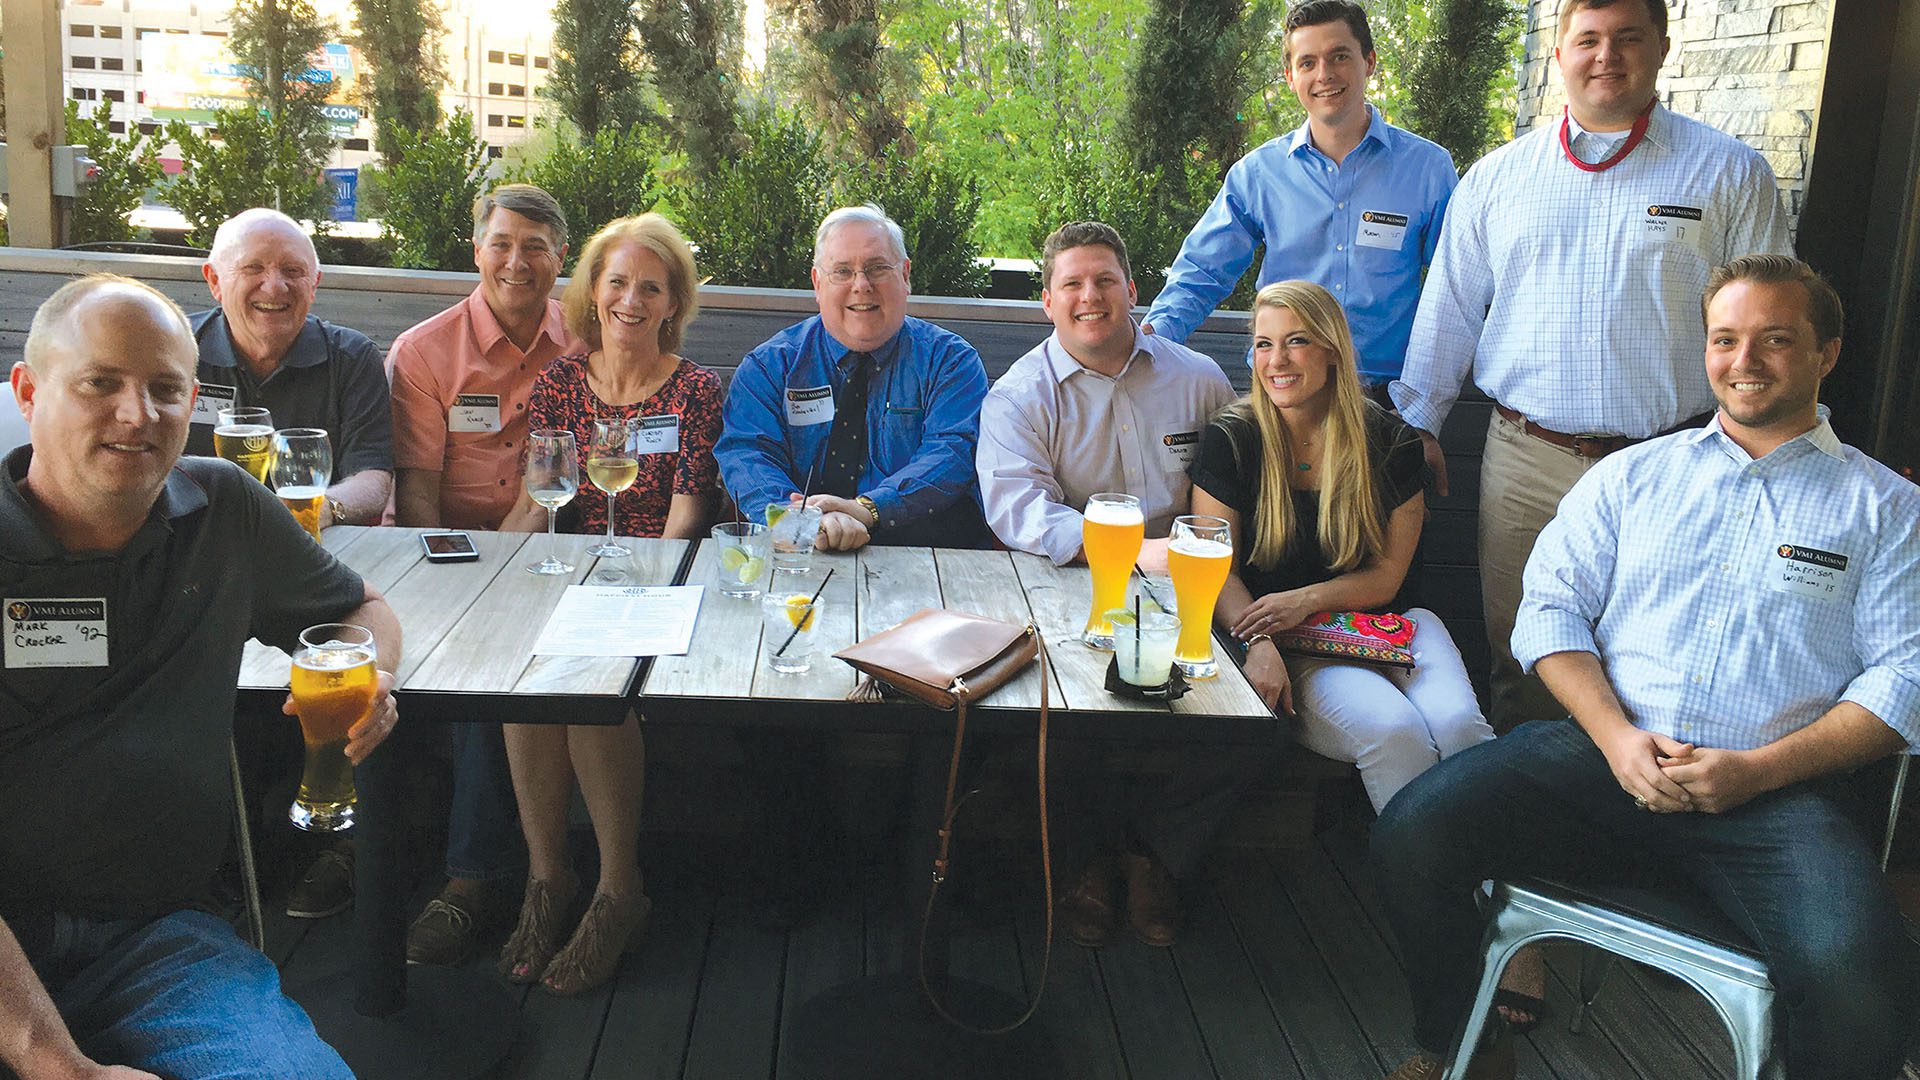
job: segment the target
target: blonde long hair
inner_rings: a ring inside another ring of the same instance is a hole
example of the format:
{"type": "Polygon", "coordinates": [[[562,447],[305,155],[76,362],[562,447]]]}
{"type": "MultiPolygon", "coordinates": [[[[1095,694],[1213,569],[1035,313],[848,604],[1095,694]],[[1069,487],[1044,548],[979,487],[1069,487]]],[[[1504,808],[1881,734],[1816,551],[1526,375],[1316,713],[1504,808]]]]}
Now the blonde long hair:
{"type": "MultiPolygon", "coordinates": [[[[1369,403],[1362,392],[1349,325],[1339,302],[1324,288],[1308,281],[1294,280],[1272,283],[1259,291],[1252,308],[1255,316],[1266,307],[1292,310],[1314,342],[1330,347],[1337,354],[1329,372],[1333,398],[1324,424],[1317,541],[1333,570],[1343,573],[1360,568],[1384,551],[1385,529],[1369,454],[1366,417],[1369,403]]],[[[1238,418],[1251,423],[1261,445],[1259,490],[1265,495],[1255,507],[1249,562],[1260,567],[1275,567],[1300,541],[1292,496],[1295,467],[1285,418],[1260,386],[1257,370],[1254,389],[1231,409],[1238,418]]]]}

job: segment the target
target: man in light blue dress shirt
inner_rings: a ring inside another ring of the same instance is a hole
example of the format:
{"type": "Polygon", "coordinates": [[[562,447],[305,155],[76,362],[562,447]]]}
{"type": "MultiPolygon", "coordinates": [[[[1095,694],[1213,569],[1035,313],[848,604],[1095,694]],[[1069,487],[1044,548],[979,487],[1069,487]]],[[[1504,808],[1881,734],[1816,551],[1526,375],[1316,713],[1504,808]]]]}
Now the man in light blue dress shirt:
{"type": "Polygon", "coordinates": [[[1797,259],[1759,254],[1716,268],[1706,287],[1706,375],[1719,406],[1709,426],[1656,439],[1609,456],[1575,484],[1532,552],[1512,648],[1545,681],[1572,719],[1536,721],[1440,763],[1402,791],[1375,825],[1372,854],[1389,917],[1403,946],[1415,1008],[1415,1037],[1430,1059],[1444,1052],[1473,994],[1481,929],[1474,898],[1486,877],[1543,875],[1576,883],[1666,880],[1704,892],[1762,951],[1774,982],[1787,1077],[1892,1078],[1900,1069],[1920,994],[1920,960],[1881,872],[1849,774],[1874,760],[1920,747],[1920,488],[1837,439],[1816,396],[1839,354],[1842,312],[1833,289],[1797,259]]]}
{"type": "Polygon", "coordinates": [[[1312,0],[1291,6],[1286,21],[1286,78],[1308,116],[1299,128],[1252,151],[1228,169],[1222,188],[1188,236],[1144,322],[1147,331],[1182,343],[1233,289],[1263,242],[1267,249],[1257,278],[1259,286],[1286,279],[1311,280],[1331,291],[1347,311],[1364,381],[1377,387],[1400,375],[1424,270],[1434,255],[1444,213],[1457,178],[1450,154],[1433,143],[1387,123],[1365,99],[1365,87],[1377,64],[1365,10],[1348,0],[1312,0]]]}

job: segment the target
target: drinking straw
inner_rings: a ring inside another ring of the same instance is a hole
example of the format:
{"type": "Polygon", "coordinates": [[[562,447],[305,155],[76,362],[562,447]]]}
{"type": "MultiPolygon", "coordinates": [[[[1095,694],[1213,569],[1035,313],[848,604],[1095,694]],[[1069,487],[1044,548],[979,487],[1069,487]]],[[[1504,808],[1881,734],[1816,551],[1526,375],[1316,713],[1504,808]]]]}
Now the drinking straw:
{"type": "Polygon", "coordinates": [[[1135,638],[1134,671],[1136,686],[1141,675],[1142,654],[1141,649],[1141,628],[1142,616],[1141,596],[1136,592],[1133,605],[1135,618],[1133,631],[1135,638]]]}
{"type": "Polygon", "coordinates": [[[784,656],[784,652],[801,630],[815,615],[815,606],[819,597],[834,573],[834,568],[830,567],[809,602],[806,614],[799,620],[795,622],[793,628],[788,637],[775,652],[776,657],[784,656]]]}

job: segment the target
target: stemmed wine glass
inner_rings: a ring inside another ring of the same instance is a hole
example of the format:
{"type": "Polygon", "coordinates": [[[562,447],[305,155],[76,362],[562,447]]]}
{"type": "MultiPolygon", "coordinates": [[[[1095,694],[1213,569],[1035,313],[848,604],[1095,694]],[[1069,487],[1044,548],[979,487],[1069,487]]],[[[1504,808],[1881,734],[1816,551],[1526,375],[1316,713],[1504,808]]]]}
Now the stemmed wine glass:
{"type": "Polygon", "coordinates": [[[638,464],[634,444],[635,435],[628,420],[624,418],[597,418],[592,421],[593,427],[588,451],[587,474],[593,485],[607,494],[607,529],[605,542],[589,549],[588,554],[605,558],[622,558],[631,554],[630,550],[614,542],[615,501],[617,494],[631,486],[637,479],[638,464]]]}
{"type": "Polygon", "coordinates": [[[545,429],[532,432],[529,437],[525,477],[526,490],[533,501],[547,509],[549,514],[549,552],[545,561],[525,567],[529,572],[548,575],[571,573],[575,568],[557,557],[556,513],[559,508],[572,500],[578,488],[578,457],[574,435],[567,430],[545,429]]]}

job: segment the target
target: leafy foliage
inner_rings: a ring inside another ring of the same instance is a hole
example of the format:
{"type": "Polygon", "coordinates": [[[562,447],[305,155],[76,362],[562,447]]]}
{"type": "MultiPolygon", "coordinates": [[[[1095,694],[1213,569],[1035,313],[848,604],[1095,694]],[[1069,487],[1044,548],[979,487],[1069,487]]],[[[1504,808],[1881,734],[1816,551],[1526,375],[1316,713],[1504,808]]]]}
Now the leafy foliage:
{"type": "Polygon", "coordinates": [[[1131,68],[1126,123],[1135,166],[1144,171],[1159,169],[1173,174],[1190,149],[1198,149],[1222,170],[1242,155],[1250,125],[1244,105],[1282,64],[1273,34],[1280,17],[1278,0],[1154,0],[1131,68]]]}
{"type": "Polygon", "coordinates": [[[444,126],[417,133],[403,129],[395,133],[398,153],[390,159],[379,183],[386,231],[393,243],[393,261],[397,266],[444,270],[472,269],[473,207],[486,183],[486,146],[476,135],[471,114],[458,109],[444,126]]]}
{"type": "MultiPolygon", "coordinates": [[[[272,184],[260,200],[246,205],[274,206],[296,217],[310,216],[304,202],[307,187],[332,151],[331,125],[322,112],[329,86],[310,77],[311,58],[338,30],[317,14],[310,0],[235,0],[229,17],[232,28],[228,43],[248,90],[248,101],[266,116],[265,132],[247,128],[243,135],[263,134],[276,144],[270,151],[275,165],[268,173],[272,184]]],[[[228,111],[215,122],[226,138],[233,138],[228,111]]],[[[241,187],[252,187],[251,179],[235,176],[217,182],[241,187]]]]}
{"type": "Polygon", "coordinates": [[[912,154],[915,143],[899,106],[910,93],[911,72],[883,39],[879,0],[779,0],[778,8],[798,32],[798,45],[790,59],[791,78],[826,132],[828,145],[845,157],[873,159],[897,146],[912,154]]]}
{"type": "Polygon", "coordinates": [[[801,118],[759,102],[743,112],[742,127],[749,147],[735,159],[721,162],[712,175],[696,183],[683,179],[669,194],[675,219],[697,248],[700,270],[718,284],[807,288],[814,229],[827,207],[831,176],[820,139],[801,118]]]}
{"type": "Polygon", "coordinates": [[[927,295],[977,296],[984,292],[991,278],[980,258],[980,248],[973,235],[981,204],[978,177],[962,174],[941,160],[924,155],[909,158],[891,150],[874,162],[847,164],[839,168],[833,201],[838,205],[877,203],[901,226],[911,262],[914,292],[927,295]]]}
{"type": "Polygon", "coordinates": [[[178,145],[184,169],[165,190],[165,200],[190,221],[189,242],[207,247],[217,227],[232,215],[254,206],[275,206],[293,217],[320,220],[331,202],[331,193],[296,140],[283,138],[279,128],[264,111],[243,107],[216,112],[212,131],[203,131],[176,119],[166,126],[167,139],[178,145]]]}
{"type": "Polygon", "coordinates": [[[1063,152],[1053,158],[1039,194],[1040,213],[1029,229],[1027,251],[1037,261],[1046,236],[1061,223],[1078,220],[1100,220],[1117,229],[1126,245],[1141,304],[1149,304],[1165,284],[1166,274],[1190,226],[1217,186],[1218,177],[1206,161],[1189,157],[1179,163],[1179,172],[1170,176],[1160,169],[1142,173],[1123,157],[1125,149],[1086,149],[1063,152]]]}
{"type": "Polygon", "coordinates": [[[674,146],[684,153],[694,174],[709,176],[720,162],[738,154],[746,144],[738,123],[738,72],[741,59],[741,0],[638,0],[638,29],[652,68],[654,85],[670,118],[670,137],[674,146]]]}
{"type": "Polygon", "coordinates": [[[1504,75],[1511,81],[1512,53],[1518,40],[1522,13],[1512,0],[1435,0],[1434,30],[1420,49],[1410,80],[1412,91],[1407,119],[1412,129],[1447,148],[1463,170],[1488,150],[1496,138],[1511,130],[1511,105],[1497,114],[1489,105],[1504,75]]]}
{"type": "Polygon", "coordinates": [[[636,10],[629,0],[557,0],[553,15],[553,65],[545,90],[563,118],[590,139],[607,129],[622,132],[653,119],[644,94],[636,10]]]}
{"type": "Polygon", "coordinates": [[[535,184],[554,196],[563,209],[574,256],[584,245],[584,240],[614,218],[650,211],[662,196],[655,166],[664,150],[656,133],[637,125],[621,130],[604,127],[591,137],[561,131],[550,152],[527,169],[512,176],[511,181],[535,184]]]}
{"type": "Polygon", "coordinates": [[[441,120],[439,89],[447,76],[438,41],[446,30],[438,6],[425,0],[355,0],[356,32],[351,42],[364,54],[371,70],[370,102],[375,128],[375,149],[390,163],[403,153],[402,133],[421,134],[437,128],[441,120]]]}
{"type": "Polygon", "coordinates": [[[68,143],[87,147],[88,156],[100,167],[100,175],[74,202],[70,223],[70,241],[74,243],[133,240],[136,232],[127,216],[141,205],[144,193],[162,180],[164,173],[157,156],[158,141],[134,128],[124,138],[109,131],[110,107],[105,105],[84,116],[75,101],[68,100],[65,107],[65,127],[68,143]]]}

